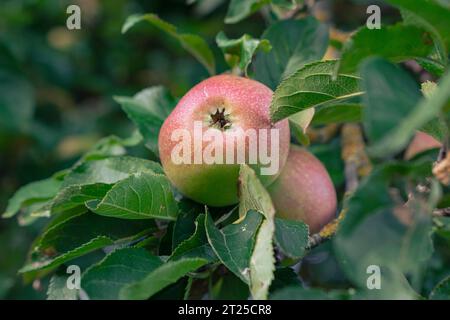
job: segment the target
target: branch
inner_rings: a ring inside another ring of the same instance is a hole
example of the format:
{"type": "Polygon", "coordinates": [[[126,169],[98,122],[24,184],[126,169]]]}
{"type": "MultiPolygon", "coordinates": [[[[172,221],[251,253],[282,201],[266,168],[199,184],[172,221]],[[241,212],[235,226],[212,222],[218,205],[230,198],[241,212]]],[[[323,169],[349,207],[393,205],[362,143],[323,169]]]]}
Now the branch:
{"type": "MultiPolygon", "coordinates": [[[[363,177],[368,175],[372,170],[372,166],[368,157],[365,151],[365,145],[361,127],[357,124],[347,124],[343,126],[342,133],[342,157],[345,163],[346,167],[351,167],[347,170],[356,170],[359,177],[363,177]]],[[[347,188],[346,192],[351,192],[355,190],[347,188]]]]}
{"type": "Polygon", "coordinates": [[[346,189],[344,197],[344,207],[339,213],[338,217],[323,227],[320,232],[310,236],[308,245],[308,249],[311,249],[321,244],[332,237],[335,234],[340,222],[344,217],[348,209],[345,207],[346,201],[353,193],[357,189],[359,182],[359,178],[367,175],[372,171],[372,166],[368,157],[365,151],[365,146],[362,131],[360,126],[356,124],[345,124],[342,128],[342,132],[341,136],[342,140],[342,151],[341,155],[345,165],[346,189]]]}
{"type": "Polygon", "coordinates": [[[338,226],[340,222],[344,217],[346,212],[346,209],[342,209],[337,218],[332,221],[323,227],[319,233],[314,234],[309,237],[307,249],[312,249],[318,246],[331,238],[336,232],[338,226]]]}

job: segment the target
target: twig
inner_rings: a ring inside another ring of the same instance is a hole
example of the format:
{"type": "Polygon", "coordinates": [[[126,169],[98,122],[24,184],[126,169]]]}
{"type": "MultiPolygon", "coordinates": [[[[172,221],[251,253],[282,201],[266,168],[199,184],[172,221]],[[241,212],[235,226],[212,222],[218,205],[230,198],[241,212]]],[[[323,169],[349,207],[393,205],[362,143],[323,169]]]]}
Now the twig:
{"type": "Polygon", "coordinates": [[[361,128],[358,124],[345,124],[342,128],[342,155],[345,165],[346,189],[344,197],[344,207],[339,213],[338,217],[323,227],[320,232],[310,236],[308,245],[308,249],[311,249],[321,244],[332,237],[335,234],[340,222],[344,217],[347,211],[345,204],[347,199],[351,196],[358,186],[359,180],[360,177],[368,175],[372,169],[370,161],[365,151],[365,146],[361,128]]]}
{"type": "Polygon", "coordinates": [[[344,217],[346,212],[346,209],[344,209],[339,213],[338,217],[323,227],[319,233],[314,234],[309,237],[307,249],[311,249],[318,246],[331,238],[335,233],[340,222],[344,217]]]}
{"type": "Polygon", "coordinates": [[[358,177],[358,173],[356,163],[352,161],[346,164],[344,169],[345,173],[346,181],[346,191],[347,193],[351,193],[355,190],[357,189],[359,181],[358,177]]]}
{"type": "Polygon", "coordinates": [[[433,212],[433,216],[440,217],[450,217],[450,207],[446,208],[435,209],[433,212]]]}

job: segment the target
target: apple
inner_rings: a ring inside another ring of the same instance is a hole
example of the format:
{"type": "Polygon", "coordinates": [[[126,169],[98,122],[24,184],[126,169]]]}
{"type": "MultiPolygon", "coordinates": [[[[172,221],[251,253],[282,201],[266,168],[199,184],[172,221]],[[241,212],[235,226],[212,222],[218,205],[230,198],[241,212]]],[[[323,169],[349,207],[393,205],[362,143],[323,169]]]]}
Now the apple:
{"type": "Polygon", "coordinates": [[[416,155],[422,152],[432,149],[437,148],[441,148],[442,144],[432,136],[420,131],[417,131],[414,138],[409,145],[405,153],[404,158],[407,160],[412,159],[416,155]]]}
{"type": "Polygon", "coordinates": [[[276,216],[286,219],[293,220],[302,221],[308,224],[311,233],[316,233],[325,225],[335,218],[337,206],[337,198],[335,189],[331,179],[324,165],[312,154],[304,148],[298,146],[292,145],[285,165],[279,177],[267,188],[270,194],[276,210],[276,216]]]}
{"type": "Polygon", "coordinates": [[[183,195],[200,203],[212,206],[224,206],[238,203],[238,183],[240,163],[247,163],[255,170],[263,184],[267,186],[278,176],[287,159],[290,143],[290,134],[288,120],[283,120],[274,124],[270,121],[269,108],[273,94],[272,90],[261,83],[247,78],[224,74],[211,77],[199,83],[186,93],[162,125],[158,140],[160,159],[165,172],[169,180],[183,195]]]}

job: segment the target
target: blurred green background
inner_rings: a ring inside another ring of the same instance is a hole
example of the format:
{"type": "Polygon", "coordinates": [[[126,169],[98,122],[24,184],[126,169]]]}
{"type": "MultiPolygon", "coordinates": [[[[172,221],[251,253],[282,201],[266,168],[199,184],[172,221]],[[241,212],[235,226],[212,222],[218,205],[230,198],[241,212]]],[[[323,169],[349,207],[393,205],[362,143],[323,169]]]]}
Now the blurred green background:
{"type": "MultiPolygon", "coordinates": [[[[240,37],[244,32],[258,38],[271,20],[269,14],[259,13],[235,25],[223,24],[228,4],[225,0],[188,1],[184,0],[116,0],[112,1],[94,0],[61,1],[57,0],[2,0],[0,7],[0,212],[4,211],[8,199],[20,185],[47,177],[59,170],[66,168],[101,137],[112,134],[125,137],[131,133],[132,125],[113,98],[114,95],[131,95],[144,88],[155,85],[165,85],[176,96],[180,96],[196,83],[208,76],[207,71],[174,41],[156,29],[144,23],[123,36],[119,30],[128,15],[135,13],[153,12],[185,31],[203,36],[212,46],[218,62],[217,72],[225,71],[226,65],[220,52],[214,44],[215,35],[222,30],[231,38],[240,37]],[[78,4],[81,8],[81,30],[69,31],[66,26],[68,4],[78,4]]],[[[31,242],[42,227],[41,221],[23,228],[16,219],[6,220],[0,222],[0,299],[20,299],[45,298],[45,283],[24,284],[17,273],[24,261],[31,242]]],[[[333,13],[322,17],[337,29],[347,31],[362,25],[367,17],[365,10],[368,3],[380,3],[380,1],[331,1],[319,1],[324,11],[333,13]]],[[[345,285],[334,261],[328,255],[329,248],[324,246],[306,262],[302,272],[314,284],[345,285]],[[308,262],[316,270],[309,276],[308,262]]],[[[385,9],[383,19],[390,22],[398,20],[399,16],[395,10],[385,9]]],[[[139,147],[132,151],[142,157],[150,156],[145,149],[139,147]]],[[[329,145],[339,154],[338,144],[333,143],[329,145]]],[[[342,172],[332,172],[339,179],[342,172]]]]}

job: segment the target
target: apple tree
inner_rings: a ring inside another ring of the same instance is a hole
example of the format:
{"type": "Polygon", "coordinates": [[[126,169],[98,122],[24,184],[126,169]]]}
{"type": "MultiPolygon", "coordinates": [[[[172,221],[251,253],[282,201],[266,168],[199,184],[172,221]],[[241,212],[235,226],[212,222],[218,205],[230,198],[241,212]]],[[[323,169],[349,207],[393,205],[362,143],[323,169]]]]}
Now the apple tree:
{"type": "MultiPolygon", "coordinates": [[[[106,136],[99,140],[76,162],[46,178],[23,186],[10,199],[2,218],[17,218],[22,226],[45,222],[30,248],[26,261],[18,272],[27,283],[48,278],[47,299],[450,299],[450,293],[450,156],[449,152],[450,94],[449,53],[450,45],[450,4],[444,0],[385,0],[391,9],[402,15],[397,23],[382,20],[380,28],[364,23],[350,32],[339,31],[307,0],[230,0],[223,24],[234,25],[261,14],[267,23],[263,34],[253,35],[243,30],[238,38],[220,31],[214,40],[189,32],[165,20],[156,13],[133,14],[125,20],[116,37],[140,36],[136,29],[147,28],[170,39],[173,46],[181,48],[212,77],[225,73],[238,79],[257,82],[269,91],[263,112],[269,126],[283,123],[287,133],[285,144],[308,153],[289,165],[282,181],[275,188],[261,178],[253,165],[241,164],[230,170],[221,167],[208,176],[206,165],[189,173],[186,189],[173,181],[189,171],[170,171],[164,161],[166,141],[161,142],[160,133],[174,112],[180,113],[177,119],[185,117],[191,101],[177,111],[176,106],[185,99],[162,85],[145,88],[131,96],[117,95],[112,97],[135,128],[131,136],[106,136]],[[149,158],[135,156],[131,151],[142,144],[149,150],[149,158]],[[231,193],[227,201],[216,201],[219,193],[231,193]],[[413,70],[418,68],[427,76],[426,81],[413,70]]],[[[213,120],[223,128],[243,119],[230,120],[218,109],[213,120]]],[[[239,110],[245,118],[253,89],[248,89],[239,110]]],[[[223,88],[237,87],[219,82],[213,84],[228,97],[235,94],[223,88]]],[[[8,119],[14,110],[3,109],[0,124],[11,125],[8,119]]],[[[195,82],[209,81],[200,76],[195,82]]],[[[10,103],[0,98],[0,105],[10,103]]]]}

